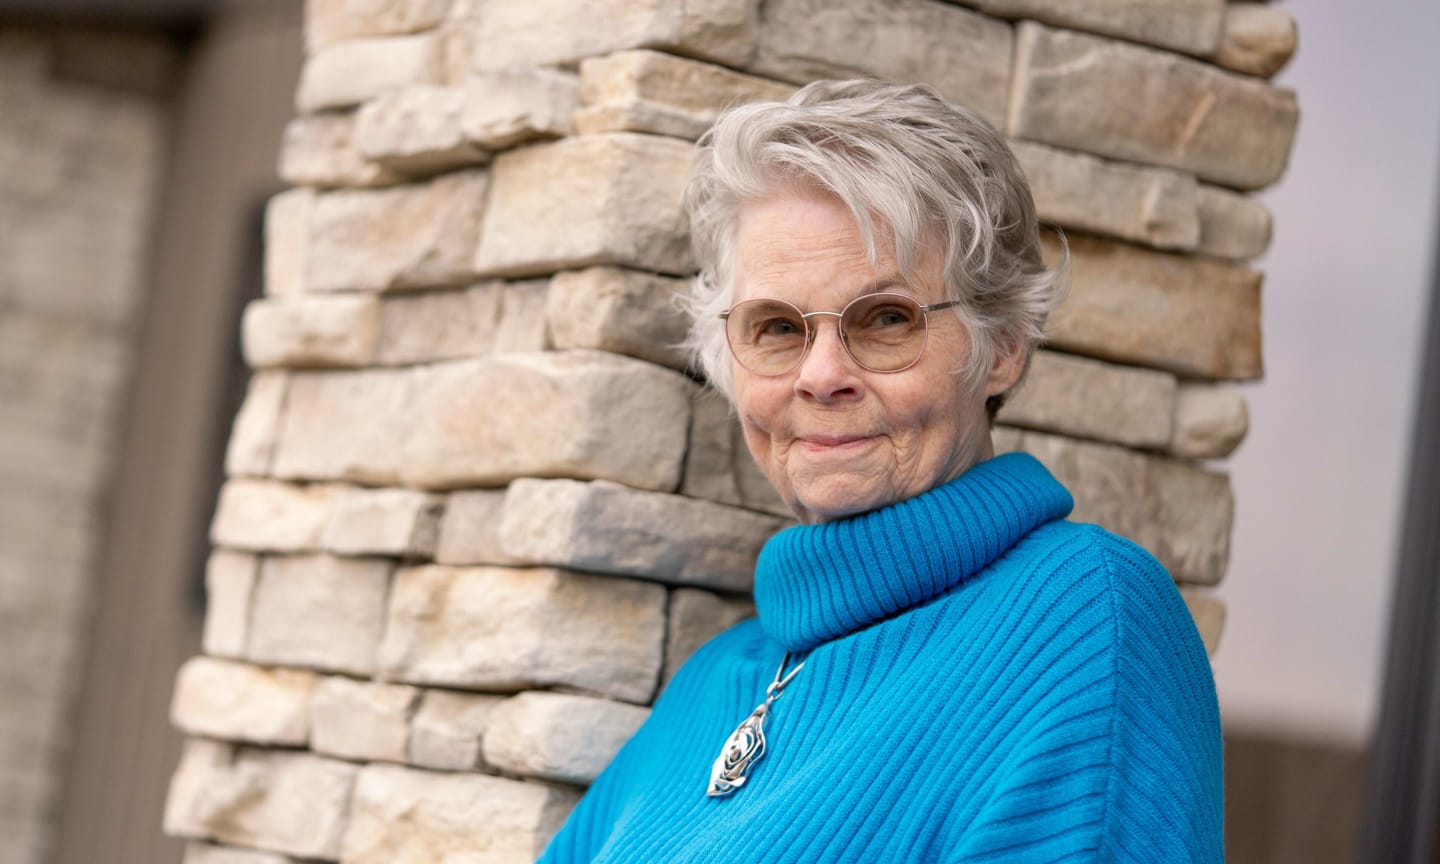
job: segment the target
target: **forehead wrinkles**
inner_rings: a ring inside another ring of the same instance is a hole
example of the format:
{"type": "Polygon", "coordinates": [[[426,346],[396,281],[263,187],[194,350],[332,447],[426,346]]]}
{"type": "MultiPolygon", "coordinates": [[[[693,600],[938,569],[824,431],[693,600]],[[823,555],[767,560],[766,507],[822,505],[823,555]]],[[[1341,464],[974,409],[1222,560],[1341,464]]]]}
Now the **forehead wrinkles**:
{"type": "Polygon", "coordinates": [[[814,210],[804,215],[808,218],[791,219],[806,204],[803,200],[757,202],[742,211],[736,234],[736,299],[784,288],[790,289],[831,288],[856,295],[881,285],[905,285],[887,241],[878,250],[878,260],[873,262],[869,259],[859,232],[844,210],[844,219],[833,211],[825,218],[815,218],[814,210]]]}

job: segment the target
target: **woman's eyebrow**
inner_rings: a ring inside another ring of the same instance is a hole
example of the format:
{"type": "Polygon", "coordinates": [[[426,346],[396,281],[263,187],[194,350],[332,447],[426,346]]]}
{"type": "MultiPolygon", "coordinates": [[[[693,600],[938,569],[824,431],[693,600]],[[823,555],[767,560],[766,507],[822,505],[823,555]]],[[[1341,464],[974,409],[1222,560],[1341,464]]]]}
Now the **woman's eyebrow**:
{"type": "Polygon", "coordinates": [[[893,274],[874,279],[866,283],[853,295],[857,297],[869,294],[879,293],[899,288],[909,291],[913,290],[907,281],[898,274],[893,274]]]}

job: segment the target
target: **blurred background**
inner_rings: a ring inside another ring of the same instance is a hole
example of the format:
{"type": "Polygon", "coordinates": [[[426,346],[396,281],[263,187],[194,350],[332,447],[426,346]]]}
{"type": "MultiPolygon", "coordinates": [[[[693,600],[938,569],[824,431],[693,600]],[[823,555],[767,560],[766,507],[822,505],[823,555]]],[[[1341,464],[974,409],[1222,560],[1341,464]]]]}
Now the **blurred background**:
{"type": "MultiPolygon", "coordinates": [[[[182,844],[160,836],[161,809],[180,741],[165,717],[178,664],[200,651],[206,533],[222,474],[224,445],[248,375],[238,349],[239,312],[262,291],[264,202],[282,188],[275,166],[302,59],[301,5],[293,0],[28,0],[0,0],[0,628],[6,649],[0,657],[0,837],[0,863],[179,862],[182,844]]],[[[1415,437],[1428,316],[1436,298],[1440,176],[1440,3],[1312,1],[1285,6],[1299,22],[1300,51],[1277,81],[1299,91],[1303,119],[1288,174],[1266,197],[1277,226],[1265,269],[1265,381],[1249,387],[1251,434],[1231,462],[1238,509],[1230,571],[1221,591],[1230,613],[1215,668],[1227,733],[1227,843],[1232,863],[1358,861],[1365,816],[1379,800],[1367,791],[1380,729],[1396,591],[1423,582],[1398,583],[1416,465],[1440,443],[1415,437]]],[[[1423,630],[1401,629],[1411,648],[1422,645],[1423,630]]],[[[1399,757],[1418,767],[1425,755],[1400,748],[1399,757]]],[[[1410,656],[1405,675],[1432,668],[1410,656]]]]}

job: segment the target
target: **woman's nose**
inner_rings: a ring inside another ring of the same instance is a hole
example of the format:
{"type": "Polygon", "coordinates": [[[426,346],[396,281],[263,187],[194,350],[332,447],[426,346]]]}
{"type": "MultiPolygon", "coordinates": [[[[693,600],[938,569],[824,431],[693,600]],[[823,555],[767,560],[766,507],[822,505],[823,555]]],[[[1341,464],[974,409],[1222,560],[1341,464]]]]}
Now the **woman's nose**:
{"type": "Polygon", "coordinates": [[[826,316],[808,321],[810,329],[810,345],[799,367],[795,385],[797,394],[823,402],[828,402],[857,397],[860,392],[860,370],[845,348],[840,333],[838,317],[826,316]]]}

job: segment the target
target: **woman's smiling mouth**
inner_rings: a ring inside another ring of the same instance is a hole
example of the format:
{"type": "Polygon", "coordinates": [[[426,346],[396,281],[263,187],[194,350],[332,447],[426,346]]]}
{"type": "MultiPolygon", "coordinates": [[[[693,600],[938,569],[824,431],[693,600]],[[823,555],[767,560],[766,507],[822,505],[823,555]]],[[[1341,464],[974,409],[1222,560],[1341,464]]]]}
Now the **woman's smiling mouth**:
{"type": "Polygon", "coordinates": [[[797,442],[808,452],[817,453],[834,453],[847,452],[859,449],[867,444],[876,440],[876,436],[858,435],[808,435],[797,438],[797,442]]]}

